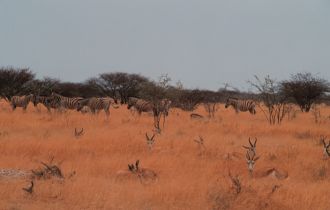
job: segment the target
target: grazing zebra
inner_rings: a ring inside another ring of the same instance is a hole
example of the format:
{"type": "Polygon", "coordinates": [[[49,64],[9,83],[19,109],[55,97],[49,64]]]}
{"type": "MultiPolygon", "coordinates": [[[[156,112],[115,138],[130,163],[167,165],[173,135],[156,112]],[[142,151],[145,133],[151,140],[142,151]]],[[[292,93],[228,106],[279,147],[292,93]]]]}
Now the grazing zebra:
{"type": "MultiPolygon", "coordinates": [[[[129,97],[128,102],[127,109],[129,109],[132,107],[133,107],[138,111],[139,115],[143,112],[148,112],[155,111],[155,106],[152,102],[137,98],[133,97],[129,97]]],[[[168,113],[170,108],[171,102],[172,104],[171,100],[167,99],[162,99],[157,105],[158,105],[158,109],[157,111],[160,112],[164,113],[164,115],[168,116],[168,113]]]]}
{"type": "Polygon", "coordinates": [[[128,102],[127,109],[131,109],[131,107],[134,107],[137,111],[140,116],[142,112],[150,112],[154,110],[154,106],[151,102],[141,99],[133,97],[129,97],[128,100],[128,102]]]}
{"type": "Polygon", "coordinates": [[[56,93],[53,93],[52,92],[50,101],[51,105],[57,108],[73,109],[77,109],[78,103],[81,99],[82,100],[84,99],[80,97],[72,97],[74,98],[66,97],[56,93]]]}
{"type": "Polygon", "coordinates": [[[35,108],[39,103],[44,105],[47,109],[49,113],[50,112],[50,108],[57,108],[56,104],[52,103],[52,97],[48,96],[36,96],[35,99],[34,104],[35,108]]]}
{"type": "Polygon", "coordinates": [[[252,114],[256,114],[256,110],[255,109],[256,105],[254,101],[252,100],[240,100],[236,98],[228,98],[225,105],[225,108],[229,108],[227,107],[232,106],[235,110],[237,114],[240,111],[244,112],[248,111],[252,114]]]}
{"type": "Polygon", "coordinates": [[[34,103],[35,99],[35,96],[32,94],[28,94],[30,95],[18,96],[13,96],[11,99],[10,103],[13,110],[15,110],[17,106],[18,107],[22,107],[25,111],[30,101],[34,103]]]}
{"type": "Polygon", "coordinates": [[[93,98],[83,99],[78,101],[77,106],[77,111],[81,111],[86,107],[88,107],[93,114],[94,114],[98,111],[103,109],[105,112],[108,118],[110,114],[109,107],[110,109],[110,105],[114,107],[112,108],[117,108],[119,107],[114,104],[116,104],[114,99],[109,97],[99,98],[95,97],[91,97],[93,98]]]}

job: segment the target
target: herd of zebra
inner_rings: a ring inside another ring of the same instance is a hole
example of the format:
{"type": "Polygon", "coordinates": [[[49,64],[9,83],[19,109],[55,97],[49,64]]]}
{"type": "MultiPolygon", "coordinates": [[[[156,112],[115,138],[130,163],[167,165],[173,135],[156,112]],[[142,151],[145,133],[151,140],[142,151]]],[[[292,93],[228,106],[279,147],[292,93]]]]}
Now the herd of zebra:
{"type": "MultiPolygon", "coordinates": [[[[36,108],[38,104],[43,104],[49,112],[53,109],[57,110],[70,109],[75,109],[83,113],[91,112],[93,114],[103,109],[107,116],[111,115],[109,109],[111,105],[114,108],[118,108],[117,100],[110,97],[93,97],[89,98],[75,97],[66,97],[56,93],[53,93],[49,96],[36,96],[32,94],[21,96],[13,96],[10,101],[11,106],[14,111],[17,107],[21,107],[25,110],[30,102],[32,102],[36,108]]],[[[127,105],[127,109],[131,109],[133,106],[140,115],[143,112],[157,111],[163,113],[167,116],[172,103],[171,100],[167,99],[160,100],[159,103],[154,103],[141,99],[133,97],[129,97],[127,105]]],[[[236,98],[228,98],[226,101],[225,108],[232,106],[235,110],[237,114],[240,111],[244,112],[248,111],[252,114],[256,114],[256,105],[255,101],[251,100],[240,100],[236,98]]]]}
{"type": "MultiPolygon", "coordinates": [[[[89,98],[75,97],[66,97],[56,93],[53,93],[49,96],[36,96],[32,94],[21,96],[13,96],[10,101],[10,105],[14,111],[18,107],[22,107],[25,111],[29,103],[32,102],[35,107],[37,107],[39,103],[43,105],[47,108],[48,112],[51,112],[51,109],[60,110],[70,109],[74,109],[83,113],[90,112],[94,114],[103,109],[107,116],[111,115],[109,110],[111,105],[115,109],[119,107],[117,102],[118,101],[110,97],[93,97],[89,98]]],[[[156,105],[152,102],[137,98],[133,97],[129,97],[127,107],[130,110],[133,106],[140,115],[143,112],[148,112],[156,110],[159,112],[164,113],[167,117],[172,102],[168,99],[159,100],[161,101],[156,105]]]]}

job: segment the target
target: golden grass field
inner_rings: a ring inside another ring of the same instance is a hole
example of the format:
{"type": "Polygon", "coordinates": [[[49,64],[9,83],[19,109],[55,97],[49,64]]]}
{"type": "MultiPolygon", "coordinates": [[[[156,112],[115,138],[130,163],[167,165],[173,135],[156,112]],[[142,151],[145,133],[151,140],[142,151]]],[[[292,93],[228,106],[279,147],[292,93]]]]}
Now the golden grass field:
{"type": "MultiPolygon", "coordinates": [[[[294,119],[288,120],[286,117],[281,125],[269,126],[259,109],[255,116],[245,113],[236,114],[233,109],[226,109],[221,105],[214,119],[196,120],[190,119],[190,113],[175,109],[171,110],[161,135],[157,135],[153,150],[149,151],[146,143],[145,132],[152,133],[153,118],[144,113],[141,117],[133,116],[125,105],[117,109],[110,109],[111,115],[107,122],[103,111],[96,116],[70,111],[64,114],[54,113],[49,115],[44,107],[39,113],[31,104],[25,113],[19,108],[13,113],[8,103],[1,101],[0,106],[0,169],[17,169],[29,171],[40,167],[40,162],[49,160],[49,156],[54,156],[54,162],[59,165],[65,177],[62,181],[56,178],[35,180],[34,192],[30,195],[21,189],[29,185],[29,179],[0,176],[0,209],[13,210],[38,209],[126,209],[156,210],[164,209],[330,209],[330,161],[323,158],[323,146],[319,139],[320,135],[330,135],[330,107],[321,106],[322,121],[316,125],[312,113],[297,113],[294,119]],[[157,173],[159,179],[148,184],[139,182],[139,178],[117,179],[117,171],[128,169],[126,165],[139,159],[142,167],[150,169],[157,173]],[[256,162],[253,177],[249,177],[245,157],[245,149],[241,146],[247,144],[249,137],[258,137],[257,149],[260,159],[256,162]],[[237,194],[228,175],[230,171],[233,176],[238,175],[242,187],[241,192],[237,194]],[[279,179],[271,174],[267,174],[268,170],[273,168],[287,174],[287,178],[279,179]],[[206,143],[204,150],[194,141],[200,134],[206,143]],[[75,139],[74,128],[84,128],[84,135],[75,139]],[[69,178],[74,170],[76,175],[69,178]]],[[[206,115],[202,106],[194,112],[206,115]]]]}

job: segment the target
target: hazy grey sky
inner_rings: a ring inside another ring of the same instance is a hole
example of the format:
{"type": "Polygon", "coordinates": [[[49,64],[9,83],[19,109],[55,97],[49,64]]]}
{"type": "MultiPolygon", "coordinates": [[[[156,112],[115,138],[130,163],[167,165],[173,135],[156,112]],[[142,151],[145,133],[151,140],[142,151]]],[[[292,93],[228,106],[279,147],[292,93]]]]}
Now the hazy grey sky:
{"type": "Polygon", "coordinates": [[[68,81],[79,82],[103,72],[119,71],[140,73],[154,80],[163,73],[168,73],[173,80],[181,80],[186,87],[217,89],[227,82],[239,88],[245,88],[249,86],[245,81],[253,79],[254,74],[262,76],[269,74],[278,79],[288,78],[290,74],[305,71],[316,73],[330,81],[330,0],[324,0],[131,0],[105,1],[97,0],[0,0],[0,66],[30,67],[40,77],[49,76],[68,81]]]}

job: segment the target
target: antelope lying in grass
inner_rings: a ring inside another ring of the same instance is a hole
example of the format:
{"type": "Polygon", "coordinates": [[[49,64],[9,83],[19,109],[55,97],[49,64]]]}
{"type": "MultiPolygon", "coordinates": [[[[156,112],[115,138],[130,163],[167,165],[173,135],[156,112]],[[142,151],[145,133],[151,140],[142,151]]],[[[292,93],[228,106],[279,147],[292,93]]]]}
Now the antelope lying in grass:
{"type": "Polygon", "coordinates": [[[156,173],[152,170],[145,168],[140,168],[139,163],[140,163],[138,159],[135,164],[128,164],[128,169],[126,170],[121,170],[117,172],[116,177],[117,180],[132,179],[138,178],[142,184],[147,184],[153,181],[156,181],[157,179],[158,178],[156,173]]]}
{"type": "Polygon", "coordinates": [[[84,129],[82,128],[79,132],[75,127],[75,137],[78,138],[84,134],[84,129]]]}
{"type": "Polygon", "coordinates": [[[200,135],[198,140],[194,139],[195,142],[201,147],[205,148],[203,136],[202,138],[200,135]]]}
{"type": "Polygon", "coordinates": [[[27,192],[27,193],[32,194],[33,192],[34,182],[33,181],[29,182],[31,183],[29,187],[25,188],[23,188],[21,189],[27,192]]]}
{"type": "Polygon", "coordinates": [[[322,141],[323,145],[323,150],[324,158],[326,159],[330,157],[330,150],[329,152],[330,144],[330,139],[327,145],[326,141],[326,137],[325,136],[321,136],[320,140],[322,141]]]}
{"type": "Polygon", "coordinates": [[[192,113],[191,115],[190,113],[190,118],[193,119],[203,119],[205,118],[201,115],[196,113],[192,113]]]}
{"type": "Polygon", "coordinates": [[[203,153],[204,153],[206,148],[204,144],[204,140],[202,136],[201,137],[200,135],[198,140],[194,139],[194,143],[195,141],[198,145],[199,149],[200,152],[199,155],[203,155],[203,153]]]}

